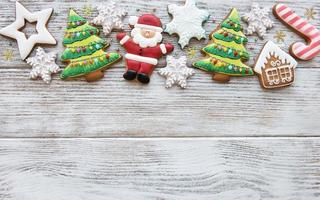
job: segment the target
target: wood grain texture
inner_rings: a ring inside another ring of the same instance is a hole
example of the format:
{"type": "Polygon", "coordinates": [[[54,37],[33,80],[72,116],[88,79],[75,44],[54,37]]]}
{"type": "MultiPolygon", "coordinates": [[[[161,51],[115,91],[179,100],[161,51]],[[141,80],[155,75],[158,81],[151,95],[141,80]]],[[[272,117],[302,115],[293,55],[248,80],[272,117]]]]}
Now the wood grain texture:
{"type": "Polygon", "coordinates": [[[61,82],[55,79],[50,87],[41,81],[31,81],[27,78],[29,69],[0,69],[0,115],[1,137],[104,137],[127,136],[139,137],[176,136],[297,136],[319,135],[320,127],[319,121],[320,115],[320,89],[319,84],[320,70],[312,69],[298,69],[296,82],[293,86],[282,90],[267,91],[260,87],[258,77],[233,79],[230,84],[222,84],[212,83],[210,75],[200,72],[189,80],[189,89],[185,90],[174,88],[168,90],[164,88],[164,79],[157,74],[153,74],[150,86],[143,86],[127,82],[121,79],[122,69],[114,68],[109,70],[103,80],[95,83],[89,84],[84,81],[61,82]]]}
{"type": "Polygon", "coordinates": [[[0,200],[49,200],[66,199],[78,200],[82,199],[109,200],[145,199],[152,200],[171,200],[175,199],[184,200],[206,200],[210,199],[229,200],[261,200],[293,200],[298,199],[317,200],[320,196],[320,169],[320,142],[314,138],[304,139],[292,139],[284,138],[275,140],[263,138],[259,139],[214,139],[204,138],[202,139],[93,139],[7,139],[0,140],[0,200]]]}
{"type": "MultiPolygon", "coordinates": [[[[42,81],[32,81],[28,79],[29,67],[18,58],[16,43],[0,36],[1,51],[8,49],[14,50],[15,56],[11,62],[0,58],[0,137],[123,137],[130,136],[134,137],[189,136],[314,136],[319,134],[320,127],[318,120],[320,115],[319,96],[320,73],[319,66],[320,56],[310,62],[300,62],[296,82],[293,87],[272,91],[267,91],[260,88],[259,82],[256,77],[232,79],[230,84],[219,84],[211,80],[211,75],[198,70],[196,75],[190,79],[188,90],[182,90],[175,88],[168,90],[164,88],[164,79],[157,74],[153,74],[151,82],[148,86],[123,81],[124,62],[121,62],[106,72],[106,77],[99,82],[90,84],[83,81],[64,82],[56,77],[50,86],[45,85],[42,81]]],[[[63,0],[47,1],[26,0],[21,2],[30,10],[34,11],[52,6],[55,12],[49,24],[49,29],[59,41],[59,45],[55,47],[47,47],[46,50],[55,50],[61,53],[63,49],[61,42],[66,24],[67,12],[69,8],[74,8],[83,15],[83,6],[88,5],[95,6],[99,1],[70,1],[63,0]]],[[[247,1],[227,0],[222,2],[217,2],[206,0],[199,0],[197,5],[201,8],[208,8],[213,17],[204,25],[207,33],[211,32],[228,13],[231,7],[237,7],[241,14],[249,10],[251,2],[247,1]]],[[[132,0],[121,0],[120,3],[127,8],[129,15],[135,15],[147,12],[154,12],[162,19],[164,24],[169,22],[170,18],[166,11],[166,6],[169,1],[132,0]]],[[[3,10],[0,14],[0,28],[9,24],[14,20],[14,5],[13,1],[3,0],[0,4],[3,10]]],[[[284,45],[288,47],[292,42],[301,39],[276,20],[275,28],[268,33],[266,39],[274,40],[276,30],[282,30],[288,35],[284,45]]],[[[306,8],[314,7],[319,14],[319,4],[315,1],[285,1],[289,4],[295,2],[293,8],[302,16],[306,8]]],[[[247,46],[255,57],[265,41],[259,40],[255,41],[256,37],[249,37],[250,41],[247,46]]],[[[164,34],[164,40],[173,42],[177,48],[174,55],[187,54],[187,49],[182,51],[177,44],[177,38],[164,34]]],[[[192,39],[190,46],[199,49],[207,44],[206,40],[197,41],[192,39]]],[[[116,41],[112,41],[108,51],[123,50],[116,41]]],[[[271,8],[275,1],[267,0],[260,4],[271,8]]],[[[180,0],[174,0],[170,2],[182,5],[184,1],[180,0]]],[[[320,26],[319,17],[312,21],[315,25],[320,26]]],[[[163,67],[166,63],[162,58],[159,67],[163,67]]],[[[116,31],[107,39],[114,40],[116,31]]],[[[87,18],[91,19],[97,14],[95,12],[87,18]]],[[[124,22],[127,24],[128,16],[124,22]]]]}

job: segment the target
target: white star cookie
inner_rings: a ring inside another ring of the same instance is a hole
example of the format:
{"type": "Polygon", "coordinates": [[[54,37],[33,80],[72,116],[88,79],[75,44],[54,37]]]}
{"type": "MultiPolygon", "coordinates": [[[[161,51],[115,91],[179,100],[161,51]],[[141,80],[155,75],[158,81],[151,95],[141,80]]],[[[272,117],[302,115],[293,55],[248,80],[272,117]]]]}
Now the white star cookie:
{"type": "Polygon", "coordinates": [[[57,64],[55,62],[57,55],[58,54],[54,52],[46,53],[40,46],[36,51],[36,55],[35,57],[31,57],[26,60],[27,63],[32,66],[32,70],[30,73],[30,79],[37,79],[38,77],[42,78],[44,82],[46,82],[48,85],[51,81],[51,74],[57,73],[61,70],[57,64]]]}
{"type": "Polygon", "coordinates": [[[40,11],[33,13],[31,13],[18,2],[16,2],[16,20],[10,25],[0,30],[0,34],[17,40],[18,45],[20,54],[22,59],[25,60],[32,50],[36,44],[56,44],[56,41],[51,34],[47,31],[46,25],[54,9],[51,8],[40,11]],[[32,23],[37,22],[36,26],[37,34],[32,35],[27,39],[26,35],[19,30],[25,26],[25,21],[32,23]]]}
{"type": "Polygon", "coordinates": [[[159,74],[162,76],[166,77],[166,88],[171,88],[174,84],[178,85],[182,88],[186,88],[187,86],[187,79],[191,76],[195,74],[194,70],[186,66],[187,60],[186,56],[181,56],[181,57],[177,59],[172,56],[167,56],[167,65],[166,67],[159,70],[159,74]]]}
{"type": "Polygon", "coordinates": [[[165,32],[169,33],[170,35],[175,33],[179,35],[179,43],[183,49],[187,45],[191,38],[195,37],[199,40],[206,37],[205,31],[202,27],[203,22],[208,20],[210,15],[209,15],[208,11],[197,8],[195,4],[195,0],[186,0],[186,1],[184,6],[178,6],[174,4],[170,4],[168,7],[168,13],[172,15],[174,19],[170,23],[166,25],[165,32]]]}
{"type": "Polygon", "coordinates": [[[269,17],[269,10],[270,9],[266,8],[261,9],[259,5],[257,3],[253,3],[251,7],[251,9],[250,13],[246,13],[243,17],[243,21],[247,22],[249,26],[248,27],[246,31],[246,35],[251,35],[256,32],[260,38],[264,38],[265,34],[266,34],[266,30],[271,29],[273,26],[273,22],[269,17]]]}
{"type": "Polygon", "coordinates": [[[93,19],[93,23],[96,25],[102,25],[103,29],[103,33],[106,35],[110,34],[110,32],[114,29],[122,29],[124,28],[123,23],[122,21],[124,16],[127,14],[124,9],[117,7],[116,3],[114,1],[110,1],[107,5],[101,5],[97,7],[98,12],[99,12],[98,16],[93,19]]]}

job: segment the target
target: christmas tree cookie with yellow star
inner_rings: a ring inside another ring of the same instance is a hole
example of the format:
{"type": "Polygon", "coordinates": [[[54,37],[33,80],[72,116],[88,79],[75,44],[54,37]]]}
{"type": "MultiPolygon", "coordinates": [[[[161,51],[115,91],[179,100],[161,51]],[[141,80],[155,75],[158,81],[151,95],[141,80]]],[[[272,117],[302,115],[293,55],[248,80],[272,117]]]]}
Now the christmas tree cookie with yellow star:
{"type": "Polygon", "coordinates": [[[84,77],[88,82],[92,82],[101,79],[104,75],[103,71],[121,59],[121,55],[118,53],[107,53],[103,50],[110,45],[104,40],[97,36],[99,33],[98,29],[90,25],[87,20],[80,16],[73,10],[71,8],[69,15],[68,24],[65,36],[63,40],[63,44],[66,48],[61,57],[62,61],[67,62],[68,66],[63,70],[60,76],[63,79],[71,79],[80,77],[84,77]]]}
{"type": "Polygon", "coordinates": [[[228,16],[217,29],[210,34],[211,42],[207,46],[202,49],[202,52],[208,56],[202,60],[197,61],[193,63],[194,67],[213,73],[213,79],[220,82],[228,82],[231,76],[247,76],[254,75],[252,68],[244,64],[243,61],[249,60],[249,54],[243,45],[249,41],[243,33],[239,15],[236,9],[232,9],[228,16]]]}

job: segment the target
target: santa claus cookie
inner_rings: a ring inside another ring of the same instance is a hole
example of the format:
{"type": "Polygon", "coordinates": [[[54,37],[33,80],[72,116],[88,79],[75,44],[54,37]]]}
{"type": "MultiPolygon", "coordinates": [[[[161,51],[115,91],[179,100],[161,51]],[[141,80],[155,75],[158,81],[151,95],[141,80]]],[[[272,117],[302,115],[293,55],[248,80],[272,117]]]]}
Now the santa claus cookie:
{"type": "Polygon", "coordinates": [[[270,41],[265,44],[255,64],[254,71],[259,75],[261,84],[264,88],[269,89],[279,88],[290,85],[294,82],[295,76],[295,70],[297,63],[295,59],[288,54],[282,50],[275,44],[270,41]]]}
{"type": "Polygon", "coordinates": [[[138,18],[136,17],[130,17],[129,22],[133,29],[131,32],[131,37],[125,33],[121,33],[117,34],[117,38],[128,53],[125,56],[126,61],[127,69],[123,76],[127,80],[133,80],[137,78],[138,81],[144,84],[149,83],[150,79],[149,77],[153,71],[154,67],[158,64],[158,59],[167,54],[173,51],[174,47],[173,45],[169,43],[165,44],[161,43],[162,39],[162,32],[163,32],[161,20],[156,16],[152,14],[144,14],[138,18]]]}

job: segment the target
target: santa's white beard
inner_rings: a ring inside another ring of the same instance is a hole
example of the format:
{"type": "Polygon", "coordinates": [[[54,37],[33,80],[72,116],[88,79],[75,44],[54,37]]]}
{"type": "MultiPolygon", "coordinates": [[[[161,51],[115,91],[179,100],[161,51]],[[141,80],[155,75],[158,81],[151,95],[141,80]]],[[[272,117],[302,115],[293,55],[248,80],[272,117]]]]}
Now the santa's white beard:
{"type": "Polygon", "coordinates": [[[151,47],[155,47],[158,43],[162,41],[162,34],[159,32],[155,32],[155,36],[152,38],[146,38],[142,35],[141,34],[141,28],[137,28],[137,27],[131,31],[131,35],[133,39],[133,40],[137,45],[138,43],[141,48],[151,47]]]}

